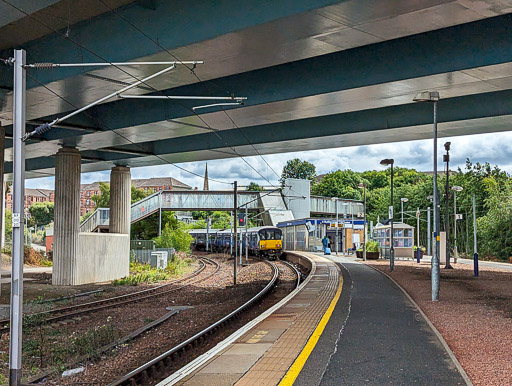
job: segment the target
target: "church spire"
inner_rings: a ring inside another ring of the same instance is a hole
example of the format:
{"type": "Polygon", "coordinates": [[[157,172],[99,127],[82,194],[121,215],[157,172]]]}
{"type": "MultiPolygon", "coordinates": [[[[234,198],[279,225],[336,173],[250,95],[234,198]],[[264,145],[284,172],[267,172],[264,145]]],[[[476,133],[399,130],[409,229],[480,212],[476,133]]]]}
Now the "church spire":
{"type": "Polygon", "coordinates": [[[209,189],[208,175],[207,162],[206,165],[205,170],[204,183],[203,190],[206,191],[210,190],[209,189]]]}

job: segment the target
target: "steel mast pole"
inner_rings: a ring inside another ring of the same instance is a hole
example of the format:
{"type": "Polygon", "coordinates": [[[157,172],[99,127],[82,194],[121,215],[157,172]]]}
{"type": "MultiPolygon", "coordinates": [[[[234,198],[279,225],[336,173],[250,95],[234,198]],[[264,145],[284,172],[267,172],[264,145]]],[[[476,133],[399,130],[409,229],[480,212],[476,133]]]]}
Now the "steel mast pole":
{"type": "Polygon", "coordinates": [[[363,210],[364,216],[364,225],[363,244],[363,261],[366,261],[366,237],[367,232],[366,217],[366,185],[364,185],[364,201],[363,206],[364,212],[363,210]]]}
{"type": "Polygon", "coordinates": [[[233,211],[234,215],[234,220],[233,222],[234,226],[233,228],[234,246],[235,253],[233,257],[234,257],[234,265],[233,284],[236,285],[237,271],[237,181],[234,181],[234,207],[233,211]]]}
{"type": "Polygon", "coordinates": [[[428,235],[427,240],[427,253],[430,257],[431,253],[431,236],[432,238],[431,229],[431,210],[430,205],[427,209],[427,231],[428,235]]]}
{"type": "Polygon", "coordinates": [[[455,189],[454,192],[454,263],[458,262],[457,261],[458,254],[457,247],[457,227],[456,229],[457,219],[456,200],[456,195],[457,191],[455,189]]]}
{"type": "Polygon", "coordinates": [[[245,231],[246,253],[246,264],[248,264],[248,206],[246,203],[245,210],[245,231]]]}
{"type": "Polygon", "coordinates": [[[445,194],[445,204],[446,208],[445,219],[445,226],[444,226],[446,234],[446,260],[445,269],[451,269],[453,268],[450,263],[450,258],[449,225],[449,193],[450,189],[449,184],[449,165],[450,155],[449,157],[450,141],[445,144],[446,153],[443,157],[446,163],[446,171],[445,194]]]}
{"type": "Polygon", "coordinates": [[[231,211],[230,226],[230,255],[234,254],[233,253],[233,211],[231,211]]]}
{"type": "Polygon", "coordinates": [[[335,235],[336,243],[336,255],[338,255],[339,245],[339,238],[338,234],[339,224],[338,205],[338,200],[336,197],[335,202],[336,220],[336,237],[335,235]]]}
{"type": "Polygon", "coordinates": [[[477,238],[476,217],[476,210],[475,197],[474,193],[472,197],[473,211],[473,224],[474,228],[473,232],[474,240],[474,276],[477,277],[479,276],[478,258],[477,247],[477,238]]]}
{"type": "MultiPolygon", "coordinates": [[[[392,214],[392,215],[390,219],[390,271],[392,272],[394,269],[394,233],[393,235],[394,230],[393,223],[394,223],[393,216],[394,218],[394,213],[393,209],[391,210],[392,214]]],[[[393,162],[392,161],[391,166],[391,208],[393,208],[393,162]]]]}
{"type": "Polygon", "coordinates": [[[13,120],[13,202],[12,225],[12,256],[10,326],[9,363],[9,385],[21,385],[22,347],[23,290],[23,267],[24,245],[23,239],[24,209],[25,149],[22,139],[25,133],[26,89],[26,75],[24,67],[27,53],[23,50],[14,50],[14,97],[13,120]]]}
{"type": "Polygon", "coordinates": [[[159,198],[159,228],[158,235],[161,236],[162,222],[162,191],[160,191],[159,198]]]}
{"type": "Polygon", "coordinates": [[[433,136],[433,174],[434,172],[433,181],[433,189],[434,231],[433,253],[431,265],[431,277],[432,301],[439,301],[440,277],[439,241],[439,202],[437,180],[437,102],[433,101],[433,106],[434,119],[433,136]]]}

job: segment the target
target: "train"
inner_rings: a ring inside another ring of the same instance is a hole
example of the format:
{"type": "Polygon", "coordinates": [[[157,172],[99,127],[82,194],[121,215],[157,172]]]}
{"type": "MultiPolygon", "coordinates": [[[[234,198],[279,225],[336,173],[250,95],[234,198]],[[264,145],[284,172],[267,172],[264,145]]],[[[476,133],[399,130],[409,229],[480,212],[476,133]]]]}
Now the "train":
{"type": "MultiPolygon", "coordinates": [[[[258,257],[279,258],[282,254],[282,229],[271,226],[264,226],[260,227],[247,228],[247,239],[245,228],[237,229],[238,239],[238,249],[240,246],[240,239],[245,252],[246,240],[247,240],[248,250],[250,254],[258,257]]],[[[193,229],[188,232],[194,239],[191,246],[194,250],[206,250],[207,234],[208,232],[208,250],[215,252],[229,252],[232,241],[232,231],[229,229],[211,229],[207,231],[207,229],[193,229]]]]}

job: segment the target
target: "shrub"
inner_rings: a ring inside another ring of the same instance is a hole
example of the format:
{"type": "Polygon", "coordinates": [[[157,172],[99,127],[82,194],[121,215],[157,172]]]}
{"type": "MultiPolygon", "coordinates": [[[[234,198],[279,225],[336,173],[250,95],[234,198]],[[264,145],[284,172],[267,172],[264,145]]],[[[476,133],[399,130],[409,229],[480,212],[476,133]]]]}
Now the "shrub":
{"type": "Polygon", "coordinates": [[[177,251],[190,251],[190,246],[193,241],[192,237],[187,231],[184,225],[180,223],[175,230],[167,224],[162,231],[161,236],[155,238],[155,244],[157,248],[173,248],[177,251]]]}
{"type": "Polygon", "coordinates": [[[380,250],[379,243],[377,242],[378,241],[368,240],[366,244],[366,248],[367,252],[379,252],[380,250]]]}

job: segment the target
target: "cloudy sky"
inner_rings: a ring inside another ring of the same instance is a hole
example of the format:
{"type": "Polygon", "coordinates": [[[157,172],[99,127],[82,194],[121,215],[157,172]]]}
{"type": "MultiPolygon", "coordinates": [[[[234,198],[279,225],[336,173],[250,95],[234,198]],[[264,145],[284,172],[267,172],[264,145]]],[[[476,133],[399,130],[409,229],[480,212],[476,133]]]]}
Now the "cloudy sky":
{"type": "MultiPolygon", "coordinates": [[[[356,171],[375,170],[383,170],[378,161],[384,158],[394,158],[396,166],[413,168],[419,171],[432,171],[432,140],[417,141],[339,148],[296,153],[287,153],[263,156],[265,160],[258,156],[244,158],[247,163],[238,158],[208,161],[208,169],[210,181],[210,189],[227,189],[232,181],[237,180],[239,185],[245,185],[253,181],[264,186],[278,185],[278,177],[274,172],[280,174],[287,160],[298,157],[313,163],[317,169],[317,173],[321,174],[340,169],[351,169],[356,171]]],[[[506,132],[446,138],[440,138],[438,145],[439,158],[438,167],[442,169],[441,161],[444,150],[443,145],[446,141],[451,141],[451,170],[464,165],[467,156],[474,162],[497,164],[501,168],[512,174],[512,132],[506,132]]],[[[167,177],[171,176],[191,186],[202,188],[204,179],[170,165],[157,166],[132,169],[132,178],[167,177]]],[[[25,187],[54,189],[54,178],[29,179],[25,187]]],[[[81,178],[83,183],[109,180],[109,171],[104,172],[84,173],[81,178]]],[[[202,176],[204,172],[206,161],[178,164],[187,170],[202,176]]]]}

